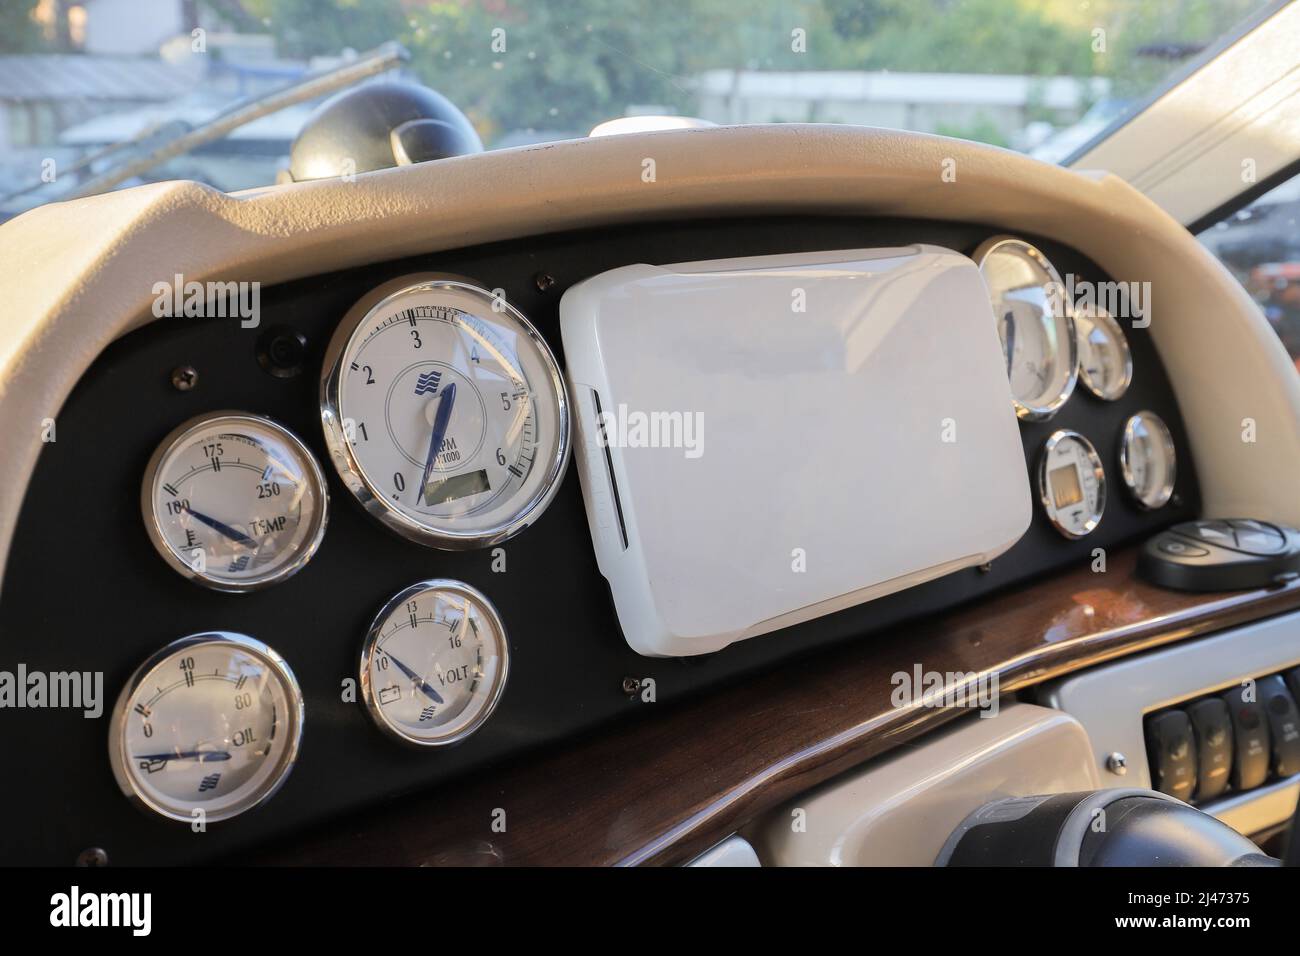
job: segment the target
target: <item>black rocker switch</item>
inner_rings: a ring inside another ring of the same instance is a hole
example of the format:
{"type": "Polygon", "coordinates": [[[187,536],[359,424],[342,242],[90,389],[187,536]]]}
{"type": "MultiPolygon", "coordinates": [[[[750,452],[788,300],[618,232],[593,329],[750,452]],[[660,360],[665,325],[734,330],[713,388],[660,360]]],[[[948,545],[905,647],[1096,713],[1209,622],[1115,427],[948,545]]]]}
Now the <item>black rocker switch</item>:
{"type": "Polygon", "coordinates": [[[1193,727],[1197,748],[1198,779],[1196,793],[1196,800],[1203,801],[1219,796],[1228,786],[1233,760],[1233,729],[1227,705],[1220,698],[1206,698],[1190,704],[1186,710],[1193,727]]]}
{"type": "Polygon", "coordinates": [[[1145,725],[1146,742],[1154,789],[1182,800],[1190,800],[1197,784],[1196,754],[1191,721],[1182,710],[1170,710],[1147,718],[1145,725]]]}
{"type": "Polygon", "coordinates": [[[1284,676],[1287,684],[1292,694],[1293,699],[1300,703],[1300,667],[1296,667],[1287,672],[1284,676]]]}
{"type": "Polygon", "coordinates": [[[1232,776],[1232,786],[1238,790],[1251,789],[1265,782],[1269,775],[1271,751],[1268,720],[1258,699],[1250,701],[1243,700],[1244,688],[1235,686],[1219,695],[1229,709],[1234,729],[1234,744],[1235,758],[1232,776]]]}
{"type": "Polygon", "coordinates": [[[1258,698],[1266,714],[1269,723],[1272,748],[1272,762],[1274,773],[1281,778],[1300,773],[1300,715],[1297,711],[1296,702],[1281,676],[1274,675],[1257,680],[1258,698]]]}

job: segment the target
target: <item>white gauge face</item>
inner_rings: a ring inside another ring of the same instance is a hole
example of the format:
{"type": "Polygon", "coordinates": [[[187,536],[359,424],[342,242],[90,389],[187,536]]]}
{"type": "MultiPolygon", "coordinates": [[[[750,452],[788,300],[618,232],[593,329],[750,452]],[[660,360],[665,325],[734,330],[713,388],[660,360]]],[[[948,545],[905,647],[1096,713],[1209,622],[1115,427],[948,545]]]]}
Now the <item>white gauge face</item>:
{"type": "Polygon", "coordinates": [[[1125,426],[1121,442],[1120,457],[1122,475],[1126,486],[1137,503],[1145,509],[1157,509],[1168,503],[1172,496],[1176,475],[1176,456],[1172,435],[1163,420],[1153,412],[1141,411],[1130,418],[1125,426]]]}
{"type": "Polygon", "coordinates": [[[1078,342],[1079,376],[1084,385],[1097,397],[1109,401],[1117,400],[1128,390],[1132,375],[1132,361],[1128,343],[1117,321],[1102,307],[1094,305],[1075,311],[1074,318],[1078,342]]]}
{"type": "Polygon", "coordinates": [[[408,285],[369,308],[355,308],[336,333],[326,360],[322,391],[322,418],[335,465],[348,486],[374,515],[404,536],[439,548],[466,548],[496,543],[520,531],[540,515],[558,486],[569,452],[569,412],[562,379],[551,351],[523,315],[485,290],[460,282],[433,280],[408,285]]]}
{"type": "Polygon", "coordinates": [[[1106,500],[1106,491],[1103,465],[1093,445],[1083,436],[1075,432],[1060,430],[1050,436],[1044,447],[1039,466],[1039,489],[1041,503],[1050,521],[1067,538],[1081,538],[1096,528],[1104,512],[1106,500]]]}
{"type": "Polygon", "coordinates": [[[287,429],[261,416],[222,412],[187,421],[164,440],[149,463],[142,488],[142,505],[147,531],[160,554],[177,572],[223,592],[253,590],[287,578],[307,563],[323,539],[327,517],[327,495],[319,465],[304,444],[287,429]]]}
{"type": "Polygon", "coordinates": [[[110,752],[112,768],[123,791],[157,813],[175,820],[193,821],[198,809],[209,822],[243,813],[271,795],[285,779],[296,759],[303,719],[302,698],[294,676],[282,659],[264,644],[242,635],[215,632],[182,639],[163,649],[138,670],[116,703],[110,752]]]}
{"type": "Polygon", "coordinates": [[[974,255],[988,288],[1017,413],[1022,419],[1037,420],[1048,418],[1069,398],[1077,379],[1077,346],[1072,318],[1061,280],[1053,265],[1033,246],[1017,239],[1002,238],[985,242],[974,255]]]}
{"type": "Polygon", "coordinates": [[[361,680],[365,702],[380,728],[403,741],[423,746],[439,746],[454,743],[474,732],[490,715],[503,691],[508,669],[508,647],[501,620],[487,598],[470,586],[450,580],[431,580],[414,585],[395,596],[378,615],[365,641],[361,661],[361,680]]]}

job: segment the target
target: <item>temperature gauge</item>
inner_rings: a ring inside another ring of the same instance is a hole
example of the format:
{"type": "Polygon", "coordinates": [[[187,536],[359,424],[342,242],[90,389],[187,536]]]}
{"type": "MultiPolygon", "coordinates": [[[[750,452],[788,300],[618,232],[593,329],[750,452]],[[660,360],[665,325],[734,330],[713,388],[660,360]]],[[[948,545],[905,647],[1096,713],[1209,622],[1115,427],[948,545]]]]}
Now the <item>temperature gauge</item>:
{"type": "Polygon", "coordinates": [[[486,597],[466,584],[449,580],[429,580],[413,585],[394,596],[379,613],[368,634],[361,656],[360,679],[366,705],[379,727],[403,742],[430,747],[456,743],[473,733],[487,720],[500,698],[507,678],[509,652],[502,621],[486,597]]]}
{"type": "Polygon", "coordinates": [[[1081,538],[1095,529],[1100,521],[1106,504],[1106,489],[1103,465],[1092,443],[1078,432],[1059,429],[1048,438],[1041,455],[1038,480],[1040,499],[1047,516],[1055,528],[1067,538],[1081,538]]]}
{"type": "Polygon", "coordinates": [[[267,645],[241,634],[213,632],[185,637],[163,648],[136,671],[117,700],[111,723],[110,763],[120,788],[142,806],[171,819],[191,822],[201,809],[204,820],[217,821],[241,814],[269,798],[283,783],[296,760],[303,724],[303,700],[296,680],[286,662],[267,645]]]}
{"type": "Polygon", "coordinates": [[[254,590],[285,579],[300,570],[316,551],[326,531],[327,493],[319,465],[304,444],[286,428],[262,416],[223,411],[186,421],[164,439],[148,464],[142,488],[142,506],[147,532],[162,558],[178,572],[218,591],[237,592],[254,590]]]}
{"type": "Polygon", "coordinates": [[[1152,510],[1163,507],[1172,497],[1176,474],[1176,455],[1172,435],[1163,420],[1152,411],[1141,411],[1130,418],[1125,425],[1121,442],[1120,455],[1121,473],[1126,486],[1141,508],[1152,510]]]}

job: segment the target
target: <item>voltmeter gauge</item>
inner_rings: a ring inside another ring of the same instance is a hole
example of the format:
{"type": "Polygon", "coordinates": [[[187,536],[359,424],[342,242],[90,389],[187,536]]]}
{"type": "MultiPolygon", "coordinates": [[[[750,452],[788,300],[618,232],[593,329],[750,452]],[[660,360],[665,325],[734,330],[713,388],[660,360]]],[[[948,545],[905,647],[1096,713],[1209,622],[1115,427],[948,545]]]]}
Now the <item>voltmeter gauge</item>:
{"type": "Polygon", "coordinates": [[[217,412],[186,421],[166,437],[148,462],[141,492],[143,517],[150,539],[166,563],[181,574],[218,591],[248,592],[284,580],[301,569],[318,549],[326,529],[328,500],[321,467],[303,442],[285,427],[263,416],[234,412],[217,412]]]}
{"type": "Polygon", "coordinates": [[[1043,420],[1051,417],[1069,399],[1078,379],[1078,348],[1071,307],[1059,273],[1042,252],[1022,239],[995,236],[982,244],[973,254],[988,289],[1007,368],[1016,413],[1022,420],[1043,420]]]}
{"type": "Polygon", "coordinates": [[[1058,430],[1049,437],[1041,454],[1038,479],[1040,501],[1048,518],[1056,529],[1067,538],[1076,539],[1087,535],[1097,527],[1104,512],[1106,501],[1106,488],[1104,468],[1095,448],[1087,438],[1074,431],[1058,430]]]}
{"type": "Polygon", "coordinates": [[[1074,315],[1079,351],[1079,376],[1084,385],[1099,398],[1110,401],[1120,398],[1127,390],[1131,382],[1133,369],[1130,349],[1120,325],[1104,308],[1094,305],[1089,307],[1077,309],[1074,315]]]}
{"type": "Polygon", "coordinates": [[[1168,503],[1172,496],[1176,475],[1176,454],[1172,435],[1163,420],[1153,412],[1143,410],[1127,420],[1122,436],[1120,450],[1120,466],[1124,483],[1139,506],[1148,510],[1158,509],[1168,503]]]}
{"type": "Polygon", "coordinates": [[[117,700],[111,721],[110,764],[120,788],[139,805],[170,819],[191,822],[199,816],[211,823],[236,816],[267,800],[284,782],[296,761],[304,719],[303,699],[297,682],[287,663],[267,645],[241,634],[212,631],[175,640],[143,663],[130,679],[117,700]]]}
{"type": "Polygon", "coordinates": [[[571,412],[555,356],[527,318],[502,297],[461,280],[412,276],[385,285],[357,303],[344,319],[328,347],[321,383],[322,422],[334,465],[346,485],[372,515],[399,534],[422,544],[447,549],[482,547],[505,540],[538,518],[555,494],[569,456],[571,412]]]}
{"type": "Polygon", "coordinates": [[[403,742],[426,747],[444,746],[463,740],[485,723],[502,695],[508,673],[509,651],[502,621],[489,600],[476,589],[457,581],[437,579],[420,582],[395,595],[378,614],[364,642],[360,666],[360,681],[365,702],[378,727],[403,742]]]}

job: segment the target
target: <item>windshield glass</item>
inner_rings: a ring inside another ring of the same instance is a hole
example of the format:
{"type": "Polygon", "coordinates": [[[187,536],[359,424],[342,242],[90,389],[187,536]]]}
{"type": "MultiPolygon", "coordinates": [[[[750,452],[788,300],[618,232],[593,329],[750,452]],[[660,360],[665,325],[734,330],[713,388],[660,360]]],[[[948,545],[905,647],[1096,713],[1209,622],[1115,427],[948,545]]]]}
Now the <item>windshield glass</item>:
{"type": "Polygon", "coordinates": [[[489,149],[584,136],[602,122],[625,117],[693,117],[709,123],[851,123],[939,133],[1026,151],[1052,162],[1063,161],[1270,6],[1267,0],[683,0],[442,0],[4,0],[0,19],[0,219],[50,200],[164,179],[193,178],[226,191],[271,183],[285,176],[291,143],[314,107],[333,91],[375,78],[340,75],[334,88],[271,110],[243,108],[316,74],[341,68],[389,42],[405,55],[385,65],[378,75],[412,80],[437,90],[464,111],[489,149]],[[217,117],[222,124],[195,139],[217,117]]]}
{"type": "Polygon", "coordinates": [[[1253,297],[1300,372],[1300,174],[1283,182],[1235,213],[1200,233],[1199,240],[1218,257],[1253,297]]]}

